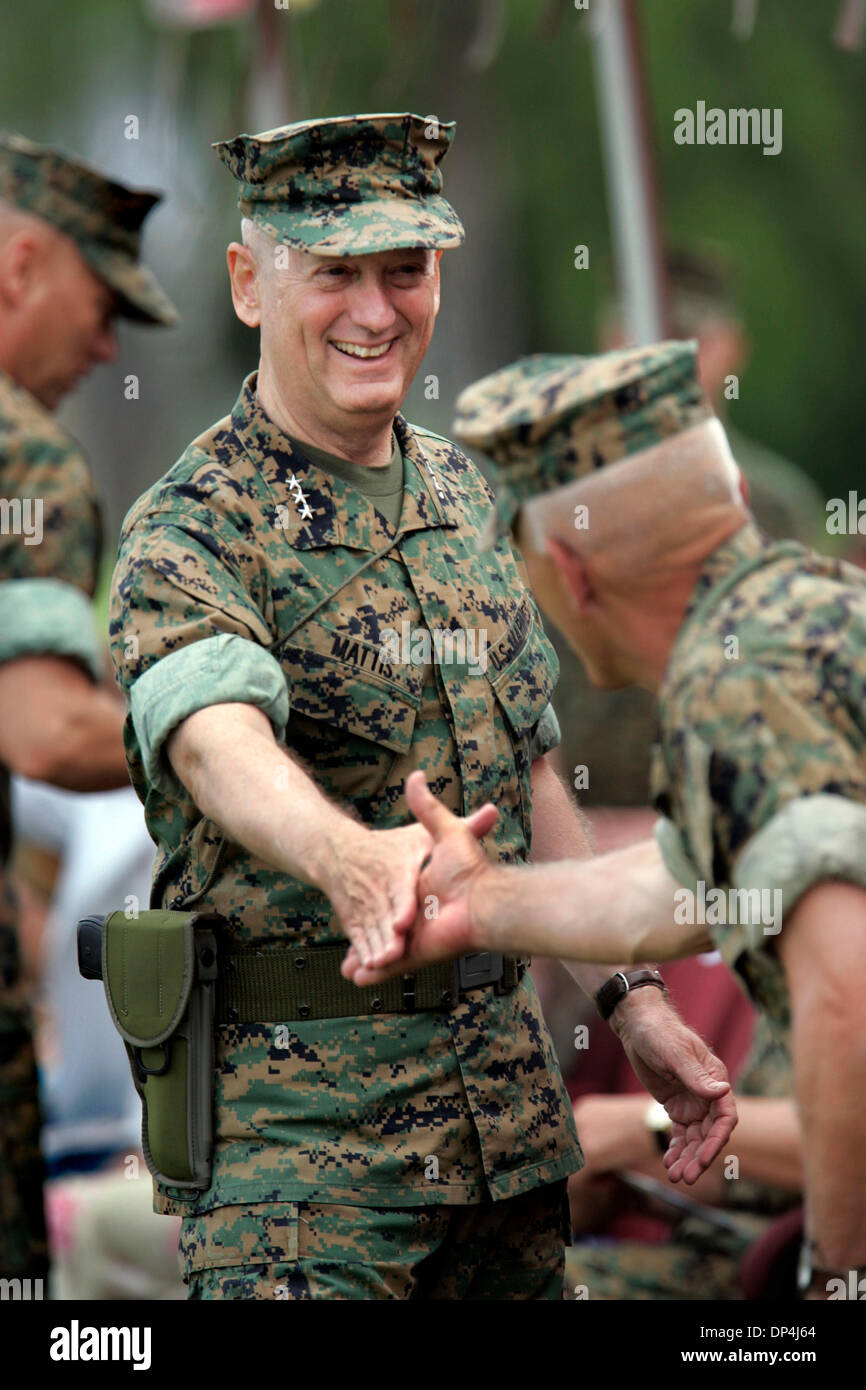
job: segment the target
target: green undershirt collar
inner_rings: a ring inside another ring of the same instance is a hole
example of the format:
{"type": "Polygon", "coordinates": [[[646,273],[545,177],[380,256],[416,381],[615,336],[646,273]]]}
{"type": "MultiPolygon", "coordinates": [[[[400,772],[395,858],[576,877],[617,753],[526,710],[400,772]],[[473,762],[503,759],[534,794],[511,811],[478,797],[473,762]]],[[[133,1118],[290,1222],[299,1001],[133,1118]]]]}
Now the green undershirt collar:
{"type": "Polygon", "coordinates": [[[292,446],[306,457],[317,467],[328,474],[336,477],[366,496],[383,515],[395,530],[398,525],[402,508],[403,486],[403,459],[396,437],[392,434],[393,450],[391,458],[387,465],[381,466],[360,465],[325,451],[305,441],[289,436],[292,446]]]}

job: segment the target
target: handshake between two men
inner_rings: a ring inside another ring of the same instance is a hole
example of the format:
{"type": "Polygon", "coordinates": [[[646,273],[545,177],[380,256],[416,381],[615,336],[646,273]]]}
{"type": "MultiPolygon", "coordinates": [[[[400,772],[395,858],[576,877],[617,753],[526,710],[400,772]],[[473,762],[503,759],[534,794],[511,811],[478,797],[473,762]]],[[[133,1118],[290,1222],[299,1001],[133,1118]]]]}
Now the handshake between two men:
{"type": "MultiPolygon", "coordinates": [[[[675,926],[673,912],[675,884],[653,840],[596,859],[559,861],[518,867],[491,863],[479,843],[496,821],[498,810],[489,802],[464,820],[456,816],[432,795],[422,772],[412,772],[406,783],[406,799],[418,825],[379,834],[401,838],[406,858],[393,886],[387,883],[386,855],[380,863],[379,890],[387,900],[386,910],[373,922],[368,908],[344,881],[345,902],[334,902],[351,942],[341,971],[359,986],[372,985],[452,957],[480,951],[560,957],[564,964],[618,960],[625,964],[684,955],[713,948],[708,936],[675,926]]],[[[671,1139],[664,1161],[671,1181],[695,1182],[721,1152],[738,1120],[724,1066],[654,988],[635,992],[628,1011],[610,1018],[640,1082],[666,1107],[672,1122],[671,1139]]]]}
{"type": "MultiPolygon", "coordinates": [[[[544,954],[560,958],[583,990],[592,996],[612,973],[631,965],[711,948],[707,931],[676,927],[673,910],[676,884],[653,840],[595,859],[562,858],[522,867],[491,864],[479,842],[496,823],[497,809],[488,803],[465,819],[456,817],[431,795],[422,772],[413,772],[406,781],[406,798],[417,823],[391,829],[372,829],[333,803],[294,760],[277,755],[271,723],[261,709],[226,702],[193,713],[176,729],[167,746],[173,769],[203,813],[265,862],[311,883],[327,896],[351,945],[341,972],[362,987],[449,957],[484,950],[516,955],[544,954]],[[295,810],[290,824],[284,815],[287,795],[295,810]]],[[[722,1150],[736,1123],[736,1108],[725,1068],[655,987],[629,990],[608,1019],[641,1083],[666,1109],[673,1123],[665,1163],[670,1180],[694,1183],[722,1150]]],[[[544,817],[549,842],[574,819],[574,806],[545,758],[533,764],[533,822],[544,817]]]]}

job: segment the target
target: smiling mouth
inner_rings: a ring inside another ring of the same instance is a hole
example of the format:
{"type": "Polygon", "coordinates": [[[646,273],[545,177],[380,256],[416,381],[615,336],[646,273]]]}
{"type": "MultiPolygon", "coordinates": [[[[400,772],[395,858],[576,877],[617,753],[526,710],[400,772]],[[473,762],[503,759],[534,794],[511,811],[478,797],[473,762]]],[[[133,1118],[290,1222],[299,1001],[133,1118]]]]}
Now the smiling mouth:
{"type": "Polygon", "coordinates": [[[343,354],[359,359],[377,359],[387,355],[396,339],[393,339],[384,344],[368,347],[342,340],[331,340],[334,347],[343,354]]]}

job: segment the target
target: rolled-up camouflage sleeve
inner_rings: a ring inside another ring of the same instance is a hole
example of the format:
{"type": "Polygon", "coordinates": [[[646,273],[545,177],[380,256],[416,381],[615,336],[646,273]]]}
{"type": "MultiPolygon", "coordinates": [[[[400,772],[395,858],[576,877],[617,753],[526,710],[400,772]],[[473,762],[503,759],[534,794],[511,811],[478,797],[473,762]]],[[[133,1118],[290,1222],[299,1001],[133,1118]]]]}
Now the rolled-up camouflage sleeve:
{"type": "Polygon", "coordinates": [[[91,602],[83,592],[72,584],[48,578],[6,580],[0,584],[0,664],[22,657],[46,655],[71,659],[80,664],[96,682],[102,678],[104,650],[96,625],[91,602]]]}
{"type": "MultiPolygon", "coordinates": [[[[692,795],[692,806],[706,805],[707,859],[724,870],[724,880],[739,889],[780,890],[783,915],[787,917],[803,894],[816,883],[835,878],[866,886],[866,770],[857,747],[844,731],[851,717],[831,685],[816,690],[809,700],[779,674],[762,669],[748,670],[718,684],[712,717],[699,724],[691,737],[704,754],[693,760],[692,778],[705,784],[704,796],[692,795]],[[747,682],[749,701],[746,710],[740,688],[747,682]]],[[[754,947],[766,943],[759,923],[751,930],[754,947]]],[[[689,835],[701,838],[700,814],[694,810],[696,821],[689,835]]]]}
{"type": "Polygon", "coordinates": [[[687,854],[678,828],[669,818],[662,817],[653,825],[653,834],[659,848],[663,862],[668,871],[677,882],[693,891],[700,873],[687,854]]]}
{"type": "MultiPolygon", "coordinates": [[[[737,858],[732,875],[732,882],[739,890],[780,891],[783,919],[788,916],[799,900],[810,888],[823,881],[840,880],[866,888],[866,804],[837,795],[820,794],[792,800],[754,835],[737,858]]],[[[746,927],[752,947],[760,945],[764,929],[759,922],[746,927]]]]}
{"type": "Polygon", "coordinates": [[[562,738],[560,725],[552,704],[548,703],[532,733],[530,749],[530,757],[533,762],[561,744],[562,738]]]}
{"type": "Polygon", "coordinates": [[[216,533],[199,524],[163,515],[141,518],[123,539],[112,587],[111,652],[120,685],[129,696],[132,731],[149,784],[171,795],[180,787],[164,752],[171,732],[192,713],[218,703],[247,703],[265,711],[277,738],[284,740],[290,699],[282,669],[269,649],[273,636],[238,570],[238,556],[216,533]]]}
{"type": "Polygon", "coordinates": [[[190,715],[213,704],[240,703],[255,705],[268,715],[278,740],[283,742],[290,708],[286,683],[278,662],[258,645],[233,633],[224,633],[185,647],[162,658],[132,684],[130,692],[130,713],[149,782],[164,791],[173,792],[178,785],[164,754],[165,743],[174,729],[190,715]]]}
{"type": "Polygon", "coordinates": [[[13,392],[14,408],[24,414],[23,424],[7,414],[3,431],[3,411],[0,405],[0,431],[4,478],[4,524],[0,531],[0,663],[31,656],[61,657],[77,662],[96,682],[104,676],[104,651],[90,601],[96,586],[101,544],[101,519],[91,472],[75,443],[22,391],[13,392]]]}

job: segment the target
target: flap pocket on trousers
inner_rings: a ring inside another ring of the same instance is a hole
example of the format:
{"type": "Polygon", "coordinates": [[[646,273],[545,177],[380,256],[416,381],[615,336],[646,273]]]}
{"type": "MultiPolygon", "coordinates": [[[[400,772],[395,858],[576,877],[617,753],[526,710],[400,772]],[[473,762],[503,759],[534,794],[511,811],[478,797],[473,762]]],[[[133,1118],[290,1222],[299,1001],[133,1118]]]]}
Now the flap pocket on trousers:
{"type": "Polygon", "coordinates": [[[299,1210],[297,1203],[281,1202],[226,1206],[183,1220],[178,1250],[186,1273],[207,1268],[219,1268],[287,1262],[298,1259],[298,1232],[299,1210]]]}

